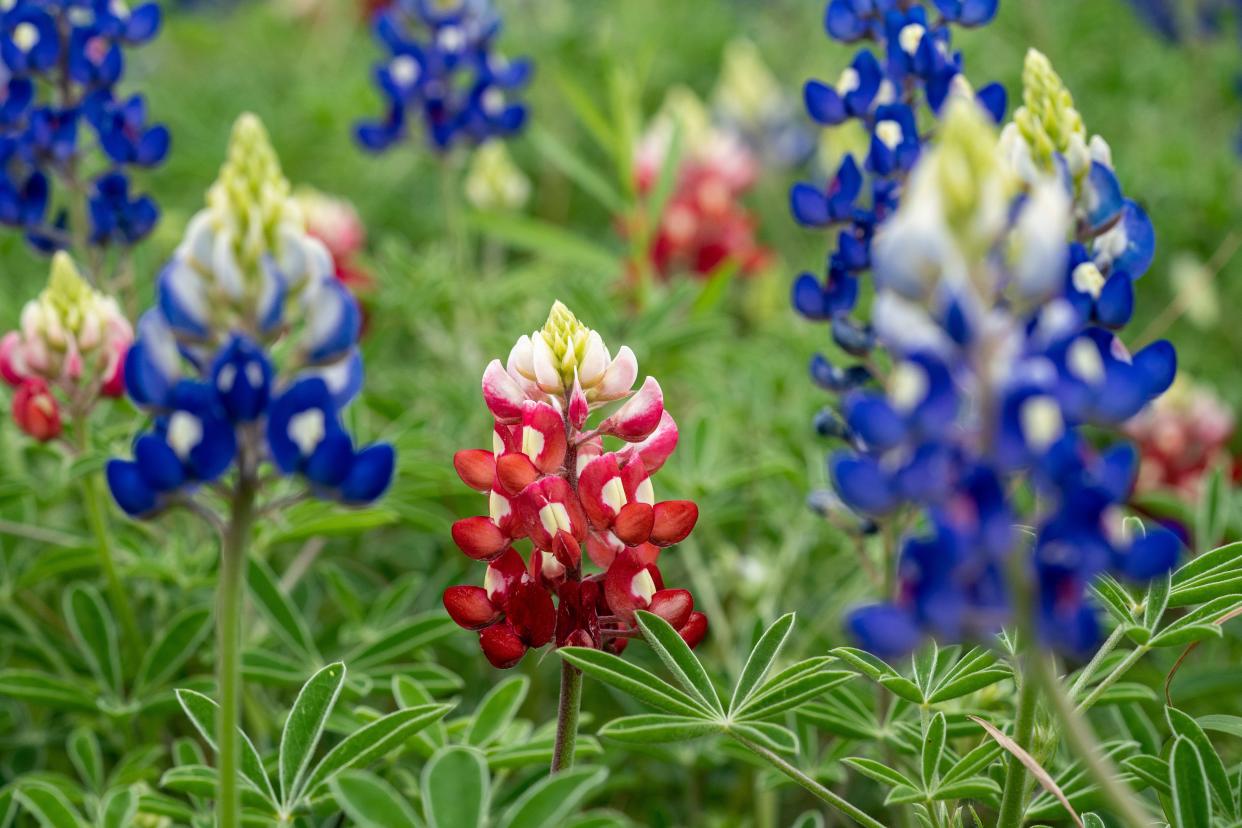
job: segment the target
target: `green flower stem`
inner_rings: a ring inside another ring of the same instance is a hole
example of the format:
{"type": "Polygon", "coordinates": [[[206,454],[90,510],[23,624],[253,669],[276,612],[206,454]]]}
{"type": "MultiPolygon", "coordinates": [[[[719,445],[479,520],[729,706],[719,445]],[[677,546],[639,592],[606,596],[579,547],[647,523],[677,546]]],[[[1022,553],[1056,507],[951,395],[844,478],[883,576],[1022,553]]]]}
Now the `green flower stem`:
{"type": "MultiPolygon", "coordinates": [[[[1129,652],[1125,658],[1077,705],[1077,711],[1083,712],[1091,708],[1103,695],[1108,689],[1125,675],[1149,650],[1148,645],[1139,645],[1129,652]]],[[[1070,698],[1075,697],[1072,692],[1070,698]]]]}
{"type": "Polygon", "coordinates": [[[580,715],[583,675],[581,671],[567,662],[562,661],[556,736],[550,774],[567,769],[573,765],[580,715]]]}
{"type": "MultiPolygon", "coordinates": [[[[1008,760],[1002,800],[996,828],[1020,828],[1024,818],[1027,790],[1025,765],[1013,755],[1008,760]]],[[[1014,735],[1015,742],[1024,750],[1029,752],[1033,735],[1039,694],[1036,681],[1031,676],[1023,676],[1020,685],[1014,735]]]]}
{"type": "MultiPolygon", "coordinates": [[[[99,474],[89,473],[82,478],[81,485],[84,511],[93,538],[112,607],[119,617],[126,650],[136,657],[141,651],[142,639],[132,606],[117,572],[106,515],[99,485],[99,474]]],[[[75,420],[78,425],[77,436],[78,457],[85,455],[89,448],[88,412],[75,413],[75,420]]]]}
{"type": "Polygon", "coordinates": [[[884,824],[873,818],[851,803],[833,792],[816,780],[790,763],[775,752],[734,732],[729,732],[730,737],[764,760],[819,799],[847,816],[865,828],[886,828],[884,824]]]}
{"type": "Polygon", "coordinates": [[[1037,681],[1050,701],[1055,716],[1061,723],[1060,732],[1076,758],[1081,760],[1089,778],[1094,782],[1109,807],[1109,813],[1125,828],[1146,828],[1153,822],[1143,803],[1130,788],[1121,781],[1116,767],[1101,749],[1088,721],[1066,694],[1054,669],[1051,658],[1036,658],[1029,680],[1037,681]]]}
{"type": "Polygon", "coordinates": [[[217,668],[220,711],[217,736],[219,763],[217,802],[217,823],[220,828],[238,828],[240,824],[240,798],[239,773],[240,741],[238,733],[240,706],[240,624],[244,601],[244,572],[255,502],[255,482],[243,471],[239,478],[233,497],[231,521],[222,540],[217,592],[217,668]]]}

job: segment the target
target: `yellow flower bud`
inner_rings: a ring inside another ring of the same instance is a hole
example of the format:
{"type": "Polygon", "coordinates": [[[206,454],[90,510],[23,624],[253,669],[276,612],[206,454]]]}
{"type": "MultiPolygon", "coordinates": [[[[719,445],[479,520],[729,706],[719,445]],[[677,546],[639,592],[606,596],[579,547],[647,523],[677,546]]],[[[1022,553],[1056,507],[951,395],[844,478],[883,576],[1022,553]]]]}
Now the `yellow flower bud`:
{"type": "Polygon", "coordinates": [[[1083,120],[1075,108],[1072,96],[1046,56],[1034,49],[1030,49],[1026,56],[1023,73],[1023,105],[1014,114],[1013,120],[1030,148],[1034,162],[1045,170],[1052,170],[1054,153],[1068,154],[1075,146],[1086,145],[1087,133],[1083,120]]]}
{"type": "Polygon", "coordinates": [[[529,198],[531,188],[529,179],[515,163],[502,141],[489,141],[475,150],[464,183],[466,197],[473,206],[482,210],[520,210],[529,198]]]}

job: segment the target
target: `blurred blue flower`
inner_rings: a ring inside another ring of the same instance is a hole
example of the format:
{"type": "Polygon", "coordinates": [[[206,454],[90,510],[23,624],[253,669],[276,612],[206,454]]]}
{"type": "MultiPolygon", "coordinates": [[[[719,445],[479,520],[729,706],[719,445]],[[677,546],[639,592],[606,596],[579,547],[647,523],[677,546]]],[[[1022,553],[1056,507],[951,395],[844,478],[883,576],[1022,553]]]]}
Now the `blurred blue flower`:
{"type": "Polygon", "coordinates": [[[355,137],[369,151],[381,152],[411,136],[411,119],[419,120],[427,143],[437,152],[445,152],[459,144],[479,144],[491,138],[505,138],[518,132],[526,121],[526,107],[515,96],[529,81],[534,65],[527,59],[506,60],[494,47],[502,22],[488,0],[456,0],[447,3],[428,0],[399,0],[376,16],[372,29],[388,55],[374,70],[374,79],[384,99],[385,112],[379,119],[360,121],[355,128],[355,137]]]}
{"type": "Polygon", "coordinates": [[[832,232],[826,278],[803,272],[793,283],[792,304],[808,319],[828,322],[832,341],[844,358],[814,357],[811,376],[838,398],[838,412],[820,412],[816,430],[845,444],[829,458],[832,495],[814,498],[819,507],[852,512],[860,529],[920,513],[922,529],[901,541],[895,594],[851,614],[846,625],[864,647],[886,657],[907,652],[926,635],[947,641],[986,638],[1014,620],[1013,572],[1033,590],[1031,622],[1044,645],[1075,654],[1093,647],[1099,631],[1087,588],[1104,571],[1141,581],[1168,571],[1180,554],[1181,540],[1161,527],[1130,538],[1121,529],[1138,463],[1127,445],[1107,449],[1082,437],[1082,427],[1117,429],[1168,388],[1176,372],[1176,352],[1168,342],[1154,342],[1130,354],[1116,334],[1134,315],[1134,283],[1151,265],[1156,240],[1145,211],[1121,191],[1107,142],[1088,135],[1065,87],[1042,55],[1029,53],[1024,74],[1024,104],[998,134],[1007,96],[995,84],[975,95],[961,76],[961,56],[951,51],[949,24],[982,25],[996,14],[996,2],[939,0],[933,4],[832,0],[826,16],[830,37],[867,42],[835,87],[813,81],[804,90],[809,113],[825,126],[858,121],[870,136],[864,165],[845,155],[825,188],[800,182],[790,192],[791,213],[800,225],[832,232]],[[854,317],[864,289],[874,293],[865,318],[854,317]],[[1027,514],[1031,494],[1041,506],[1039,514],[1027,514]]]}
{"type": "Polygon", "coordinates": [[[124,72],[124,49],[150,41],[160,29],[161,13],[158,4],[149,1],[134,8],[106,0],[14,0],[0,15],[0,58],[3,62],[4,91],[0,106],[0,154],[5,162],[0,173],[0,223],[20,229],[35,248],[46,253],[66,246],[77,236],[94,245],[132,245],[150,233],[160,215],[154,201],[146,196],[129,197],[129,167],[153,167],[162,163],[169,149],[169,132],[164,126],[147,123],[143,98],[135,94],[122,104],[114,100],[115,88],[124,72]],[[70,217],[80,213],[64,204],[65,199],[84,199],[81,213],[91,220],[90,228],[72,227],[70,217]],[[92,146],[82,140],[89,127],[98,139],[92,146]],[[45,205],[54,198],[59,208],[49,216],[45,205]],[[80,179],[85,168],[93,171],[87,180],[80,179]]]}
{"type": "MultiPolygon", "coordinates": [[[[361,319],[355,300],[336,278],[328,250],[306,232],[303,219],[260,122],[245,115],[236,123],[226,163],[207,197],[208,206],[191,220],[181,245],[157,279],[157,302],[140,320],[124,368],[125,388],[135,403],[154,415],[154,429],[135,440],[133,458],[110,460],[106,474],[116,502],[130,515],[144,518],[194,498],[199,487],[231,472],[257,486],[259,466],[270,464],[278,474],[300,476],[308,494],[356,505],[371,502],[383,493],[394,475],[395,453],[387,443],[356,448],[340,416],[362,387],[362,362],[357,347],[361,319]]],[[[126,201],[123,178],[115,183],[116,205],[134,204],[126,201]]]]}

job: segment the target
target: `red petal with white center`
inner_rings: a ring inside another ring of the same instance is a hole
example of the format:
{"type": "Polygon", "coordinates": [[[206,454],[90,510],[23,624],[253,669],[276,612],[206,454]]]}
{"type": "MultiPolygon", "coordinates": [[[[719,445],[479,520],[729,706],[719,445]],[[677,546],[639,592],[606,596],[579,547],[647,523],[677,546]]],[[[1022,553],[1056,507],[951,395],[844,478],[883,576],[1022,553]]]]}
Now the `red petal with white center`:
{"type": "Polygon", "coordinates": [[[530,579],[527,565],[520,554],[513,547],[509,547],[488,565],[484,581],[485,592],[490,601],[501,610],[505,610],[508,598],[516,587],[525,580],[530,579]]]}
{"type": "Polygon", "coordinates": [[[567,481],[560,477],[546,476],[528,486],[515,501],[527,533],[538,548],[550,550],[557,532],[565,531],[580,541],[586,538],[587,520],[577,497],[567,481]]]}
{"type": "Polygon", "coordinates": [[[612,612],[629,623],[633,621],[634,610],[646,609],[659,588],[652,572],[654,568],[641,562],[633,549],[628,548],[616,557],[605,576],[605,594],[608,605],[612,612]]]}
{"type": "Polygon", "coordinates": [[[694,648],[705,638],[708,630],[708,623],[707,616],[700,612],[692,612],[685,624],[677,631],[689,647],[694,648]]]}
{"type": "Polygon", "coordinates": [[[679,434],[675,421],[666,410],[662,415],[659,423],[653,432],[640,442],[628,447],[624,452],[635,451],[650,475],[659,470],[677,446],[679,434]]]}
{"type": "Polygon", "coordinates": [[[689,591],[680,589],[665,589],[659,591],[653,596],[648,610],[664,619],[676,629],[681,629],[688,621],[694,609],[693,597],[689,591]]]}
{"type": "Polygon", "coordinates": [[[564,421],[560,413],[551,404],[529,401],[523,406],[521,427],[519,435],[521,451],[529,457],[536,467],[546,474],[551,474],[559,470],[563,464],[567,450],[567,442],[564,421]]]}
{"type": "Polygon", "coordinates": [[[454,467],[462,481],[471,488],[485,493],[491,490],[495,479],[496,471],[496,463],[494,454],[490,450],[481,449],[459,450],[454,456],[454,467]]]}
{"type": "Polygon", "coordinates": [[[467,556],[480,560],[492,560],[508,547],[509,540],[492,519],[485,516],[481,516],[458,520],[451,529],[454,541],[467,556]]]}
{"type": "Polygon", "coordinates": [[[481,649],[490,663],[500,669],[508,669],[518,664],[527,651],[527,646],[508,624],[496,624],[481,631],[479,636],[481,649]]]}
{"type": "Polygon", "coordinates": [[[638,367],[636,358],[632,350],[627,346],[622,346],[610,364],[599,383],[590,392],[591,400],[597,402],[606,402],[622,398],[630,391],[637,377],[638,367]]]}
{"type": "Polygon", "coordinates": [[[484,588],[475,586],[454,586],[444,590],[443,603],[447,612],[454,622],[466,629],[479,630],[497,621],[501,616],[500,610],[494,606],[488,598],[487,592],[484,588]]]}
{"type": "Polygon", "coordinates": [[[655,519],[654,507],[643,503],[633,502],[626,505],[621,511],[613,525],[612,530],[617,537],[629,547],[646,541],[650,538],[655,519]]]}
{"type": "Polygon", "coordinates": [[[583,509],[593,525],[602,529],[608,528],[629,500],[615,454],[609,453],[595,458],[584,467],[578,478],[578,492],[583,509]]]}
{"type": "Polygon", "coordinates": [[[654,505],[655,518],[650,540],[658,546],[670,546],[684,540],[694,528],[698,518],[698,506],[692,501],[683,500],[679,501],[665,501],[654,505]]]}
{"type": "Polygon", "coordinates": [[[519,384],[509,374],[499,360],[494,360],[486,367],[482,380],[482,387],[485,403],[493,415],[502,422],[514,422],[521,418],[523,403],[527,401],[526,396],[519,384]]]}
{"type": "Polygon", "coordinates": [[[630,442],[640,441],[652,434],[660,423],[664,411],[663,394],[658,382],[653,377],[648,377],[639,391],[618,410],[600,424],[600,431],[630,442]]]}
{"type": "Polygon", "coordinates": [[[536,549],[532,550],[533,562],[536,566],[542,583],[545,588],[554,589],[566,581],[567,567],[559,560],[557,555],[551,552],[536,549]]]}
{"type": "Polygon", "coordinates": [[[556,610],[549,591],[532,580],[519,585],[508,602],[506,609],[507,622],[525,643],[532,648],[541,647],[552,639],[554,633],[556,617],[556,610]]]}
{"type": "Polygon", "coordinates": [[[581,561],[581,549],[578,540],[565,531],[559,531],[554,538],[552,545],[552,551],[557,560],[564,566],[575,571],[579,569],[581,561]]]}
{"type": "Polygon", "coordinates": [[[496,460],[495,467],[496,471],[495,478],[500,489],[505,493],[511,496],[517,495],[540,476],[540,472],[527,455],[519,452],[510,452],[501,456],[496,460]]]}
{"type": "Polygon", "coordinates": [[[514,498],[501,491],[496,487],[489,494],[489,514],[491,519],[507,537],[512,538],[521,537],[524,533],[524,527],[521,522],[514,504],[514,498]]]}

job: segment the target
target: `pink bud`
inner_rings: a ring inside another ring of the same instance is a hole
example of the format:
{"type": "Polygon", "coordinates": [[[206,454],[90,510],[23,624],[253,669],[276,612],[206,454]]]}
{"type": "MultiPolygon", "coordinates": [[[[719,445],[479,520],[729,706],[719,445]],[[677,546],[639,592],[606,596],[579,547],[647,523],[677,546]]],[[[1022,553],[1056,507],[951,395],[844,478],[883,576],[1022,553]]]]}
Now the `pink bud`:
{"type": "Polygon", "coordinates": [[[664,409],[662,390],[654,378],[648,377],[639,391],[618,410],[600,424],[600,432],[613,435],[628,442],[637,442],[649,436],[659,426],[664,409]]]}
{"type": "Polygon", "coordinates": [[[654,566],[642,563],[633,549],[627,548],[616,557],[605,576],[605,595],[608,605],[612,612],[628,622],[632,621],[635,610],[648,608],[653,597],[660,589],[655,576],[659,574],[654,566]]]}
{"type": "Polygon", "coordinates": [[[589,416],[589,402],[576,376],[570,398],[568,411],[570,423],[574,429],[581,429],[589,416]]]}
{"type": "Polygon", "coordinates": [[[21,343],[21,333],[12,330],[0,338],[0,378],[13,387],[19,387],[26,378],[18,366],[21,343]]]}
{"type": "Polygon", "coordinates": [[[650,475],[659,470],[675,449],[678,442],[679,434],[675,421],[666,409],[662,414],[659,423],[654,431],[640,442],[628,446],[620,452],[624,458],[636,453],[650,475]]]}
{"type": "Polygon", "coordinates": [[[484,449],[459,450],[454,456],[454,467],[462,481],[471,488],[477,491],[486,493],[491,490],[496,476],[496,461],[492,452],[484,449]]]}
{"type": "Polygon", "coordinates": [[[522,405],[521,416],[521,428],[519,434],[521,451],[527,455],[538,469],[546,474],[550,474],[559,470],[564,462],[567,451],[567,440],[564,421],[558,411],[548,403],[531,401],[527,401],[522,405]]]}
{"type": "Polygon", "coordinates": [[[526,396],[519,384],[507,373],[499,360],[492,360],[485,370],[482,380],[482,390],[485,403],[493,415],[502,422],[510,423],[518,421],[522,415],[522,406],[526,400],[526,396]]]}
{"type": "Polygon", "coordinates": [[[490,517],[480,516],[463,519],[454,523],[451,531],[454,541],[467,556],[480,560],[490,560],[501,554],[507,548],[509,540],[490,517]]]}
{"type": "Polygon", "coordinates": [[[118,398],[124,394],[125,387],[124,382],[124,366],[130,343],[126,342],[115,344],[104,369],[103,381],[99,392],[105,397],[118,398]]]}
{"type": "Polygon", "coordinates": [[[40,379],[28,379],[21,384],[14,395],[12,405],[12,415],[19,428],[38,441],[47,442],[59,436],[63,430],[59,407],[46,382],[40,379]]]}
{"type": "Polygon", "coordinates": [[[608,367],[599,383],[592,390],[591,396],[594,401],[605,402],[619,399],[629,393],[637,376],[638,368],[636,357],[631,349],[627,346],[622,346],[608,367]]]}
{"type": "Polygon", "coordinates": [[[466,629],[479,630],[496,622],[501,616],[501,612],[490,602],[485,589],[475,586],[453,586],[444,591],[443,602],[447,612],[454,622],[466,629]]]}

